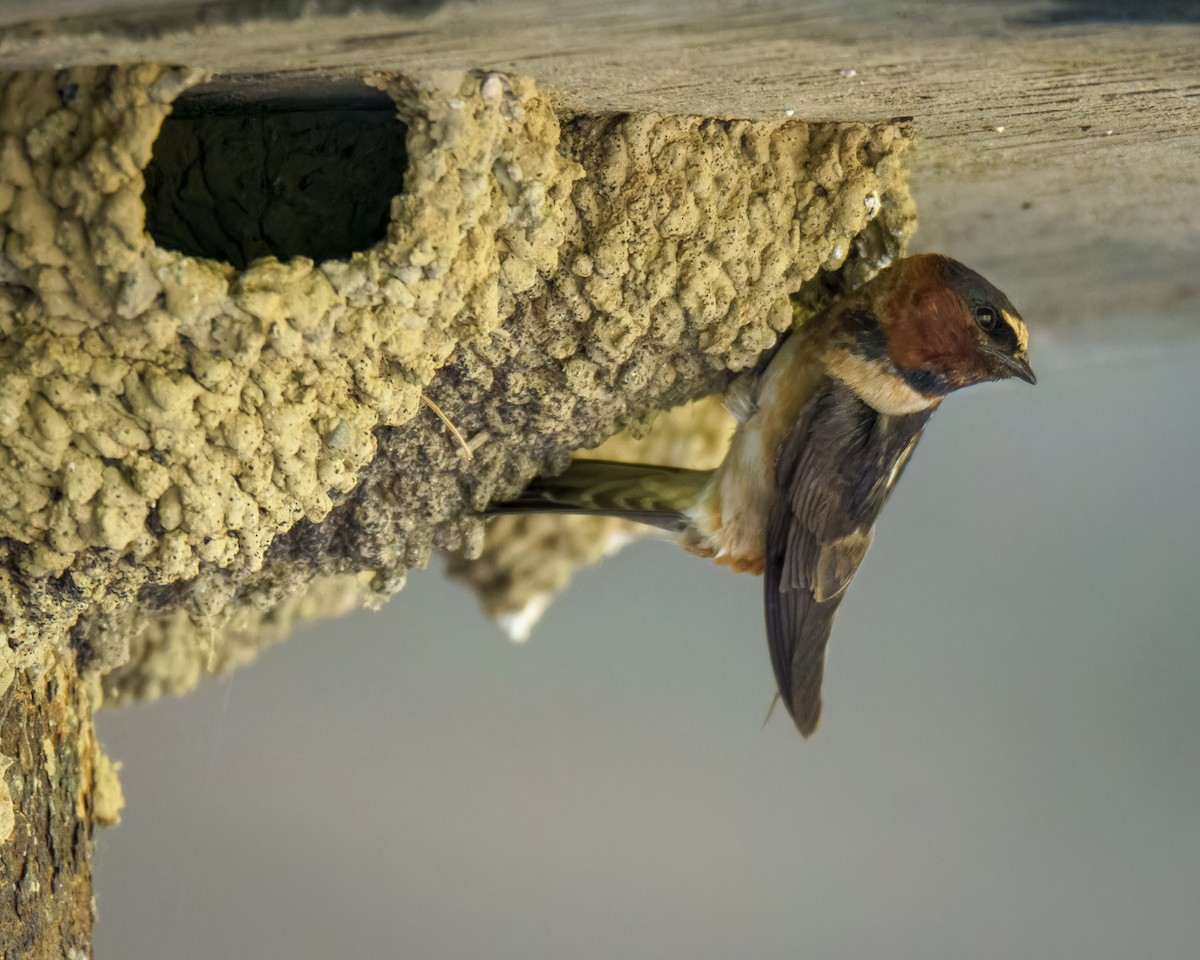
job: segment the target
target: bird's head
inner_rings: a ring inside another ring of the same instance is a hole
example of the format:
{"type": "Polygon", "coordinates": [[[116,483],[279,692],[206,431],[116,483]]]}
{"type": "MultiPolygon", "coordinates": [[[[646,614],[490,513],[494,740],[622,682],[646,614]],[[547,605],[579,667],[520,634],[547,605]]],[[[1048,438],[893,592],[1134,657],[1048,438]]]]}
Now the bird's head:
{"type": "Polygon", "coordinates": [[[922,254],[900,260],[879,275],[879,292],[872,297],[874,311],[886,337],[889,357],[915,388],[927,394],[944,394],[975,383],[1017,377],[1031,384],[1037,382],[1027,358],[1027,329],[1009,298],[980,275],[955,260],[935,254],[922,254]]]}

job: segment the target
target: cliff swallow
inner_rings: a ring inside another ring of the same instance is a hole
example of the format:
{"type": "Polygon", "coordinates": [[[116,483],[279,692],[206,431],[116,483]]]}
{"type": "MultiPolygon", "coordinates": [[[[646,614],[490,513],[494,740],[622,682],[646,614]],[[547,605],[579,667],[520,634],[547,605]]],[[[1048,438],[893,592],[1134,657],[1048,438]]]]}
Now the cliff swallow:
{"type": "Polygon", "coordinates": [[[1027,358],[1027,329],[1008,297],[981,276],[948,257],[926,253],[898,261],[789,335],[756,375],[742,380],[725,402],[739,423],[723,463],[714,472],[578,459],[559,477],[538,479],[515,501],[494,505],[489,513],[561,512],[616,516],[653,525],[676,534],[685,548],[741,571],[764,574],[767,636],[779,694],[801,734],[807,738],[818,728],[825,654],[834,615],[871,542],[874,525],[931,416],[949,393],[972,384],[1015,377],[1036,383],[1027,358]]]}

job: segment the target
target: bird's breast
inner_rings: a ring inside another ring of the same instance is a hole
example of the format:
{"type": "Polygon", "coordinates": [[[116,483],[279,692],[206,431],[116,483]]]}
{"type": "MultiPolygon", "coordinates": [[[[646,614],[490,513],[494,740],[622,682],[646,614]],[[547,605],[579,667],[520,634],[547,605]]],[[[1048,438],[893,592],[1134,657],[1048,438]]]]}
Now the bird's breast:
{"type": "Polygon", "coordinates": [[[742,572],[761,573],[764,565],[766,520],[773,491],[773,457],[768,458],[764,449],[760,418],[755,416],[736,433],[729,452],[721,466],[714,474],[699,505],[700,513],[695,519],[696,544],[699,552],[712,557],[716,562],[742,572]]]}
{"type": "Polygon", "coordinates": [[[779,412],[770,405],[761,405],[755,414],[736,431],[725,459],[712,476],[698,502],[689,514],[691,526],[683,541],[686,548],[738,571],[761,574],[764,566],[766,525],[775,488],[774,476],[775,464],[782,436],[776,436],[775,422],[779,412]]]}

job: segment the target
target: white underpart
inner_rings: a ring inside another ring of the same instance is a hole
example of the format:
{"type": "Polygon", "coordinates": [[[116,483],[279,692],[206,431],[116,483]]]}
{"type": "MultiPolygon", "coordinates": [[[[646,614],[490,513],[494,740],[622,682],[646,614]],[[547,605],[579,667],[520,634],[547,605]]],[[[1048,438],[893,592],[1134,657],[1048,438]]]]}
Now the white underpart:
{"type": "Polygon", "coordinates": [[[759,410],[740,426],[732,439],[729,451],[694,508],[687,512],[693,529],[698,533],[704,546],[715,551],[714,559],[761,555],[773,480],[770,470],[763,468],[774,461],[767,457],[763,447],[762,430],[765,417],[762,411],[770,409],[772,398],[766,389],[760,397],[759,410]],[[719,518],[714,517],[710,505],[714,494],[719,498],[721,513],[719,518]]]}
{"type": "Polygon", "coordinates": [[[773,448],[768,452],[763,433],[773,412],[784,397],[796,390],[792,380],[806,368],[800,356],[809,346],[801,336],[786,338],[759,379],[738,381],[733,402],[727,405],[740,422],[726,456],[688,517],[703,546],[714,551],[715,558],[761,557],[770,505],[774,492],[774,463],[781,437],[769,441],[773,448]],[[712,505],[714,498],[721,504],[720,517],[713,516],[712,505]]]}
{"type": "Polygon", "coordinates": [[[763,447],[761,431],[761,418],[753,418],[739,434],[739,441],[731,451],[735,454],[735,467],[733,472],[723,471],[722,484],[724,511],[723,521],[727,526],[740,522],[744,525],[748,524],[753,528],[745,530],[744,536],[757,538],[759,529],[765,529],[766,518],[746,518],[734,515],[733,508],[740,506],[744,511],[747,503],[767,503],[771,496],[772,479],[763,466],[773,463],[773,457],[769,457],[763,447]]]}

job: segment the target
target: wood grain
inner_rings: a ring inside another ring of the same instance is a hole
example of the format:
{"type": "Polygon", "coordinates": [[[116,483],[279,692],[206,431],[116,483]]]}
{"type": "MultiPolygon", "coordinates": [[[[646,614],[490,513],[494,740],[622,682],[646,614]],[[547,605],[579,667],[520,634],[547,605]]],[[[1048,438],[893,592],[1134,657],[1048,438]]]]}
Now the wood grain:
{"type": "Polygon", "coordinates": [[[1106,332],[1134,317],[1192,318],[1200,295],[1191,267],[1200,244],[1200,164],[1200,17],[1192,4],[1055,1],[987,4],[930,0],[835,0],[745,3],[609,0],[357,4],[363,12],[344,16],[347,3],[202,3],[174,0],[148,7],[123,0],[24,2],[0,2],[0,68],[158,59],[204,66],[220,73],[343,74],[378,68],[418,74],[447,69],[493,69],[532,76],[554,95],[564,112],[610,110],[762,117],[791,112],[800,119],[868,120],[911,115],[923,143],[915,158],[914,185],[924,224],[917,246],[950,253],[1000,281],[1037,328],[1050,322],[1106,332]]]}

